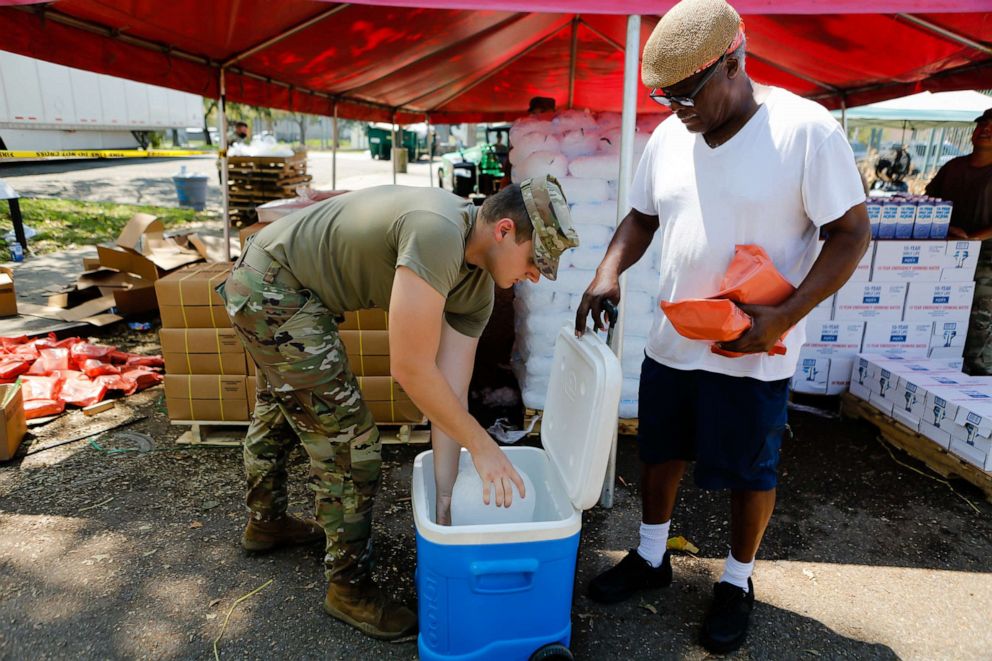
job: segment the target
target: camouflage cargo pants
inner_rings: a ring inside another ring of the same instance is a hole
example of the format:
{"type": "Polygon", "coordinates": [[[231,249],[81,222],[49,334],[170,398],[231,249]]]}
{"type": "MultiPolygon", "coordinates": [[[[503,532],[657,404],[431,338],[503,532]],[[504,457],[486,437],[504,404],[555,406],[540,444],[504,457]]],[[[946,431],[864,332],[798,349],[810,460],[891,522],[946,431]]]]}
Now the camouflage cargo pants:
{"type": "Polygon", "coordinates": [[[334,316],[311,291],[301,288],[289,272],[258,249],[250,247],[220,290],[234,327],[257,366],[258,394],[254,414],[244,442],[244,460],[248,487],[246,501],[252,516],[261,521],[281,516],[287,509],[287,456],[298,441],[311,458],[310,487],[315,493],[316,520],[326,532],[326,574],[332,582],[358,582],[369,573],[371,561],[371,526],[373,501],[379,485],[381,464],[379,434],[350,369],[334,316]]]}
{"type": "Polygon", "coordinates": [[[983,242],[975,277],[976,283],[975,295],[970,320],[964,355],[965,370],[972,375],[992,375],[992,241],[983,242]]]}

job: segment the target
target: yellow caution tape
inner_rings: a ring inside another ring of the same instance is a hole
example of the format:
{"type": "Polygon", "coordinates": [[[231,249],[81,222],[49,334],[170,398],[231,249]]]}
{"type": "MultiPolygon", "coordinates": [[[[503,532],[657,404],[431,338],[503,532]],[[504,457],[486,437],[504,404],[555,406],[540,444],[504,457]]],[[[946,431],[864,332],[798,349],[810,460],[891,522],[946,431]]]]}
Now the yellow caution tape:
{"type": "Polygon", "coordinates": [[[23,158],[30,159],[45,158],[149,158],[202,156],[206,155],[217,156],[217,151],[191,150],[65,150],[43,151],[10,151],[0,150],[0,158],[16,159],[23,158]]]}

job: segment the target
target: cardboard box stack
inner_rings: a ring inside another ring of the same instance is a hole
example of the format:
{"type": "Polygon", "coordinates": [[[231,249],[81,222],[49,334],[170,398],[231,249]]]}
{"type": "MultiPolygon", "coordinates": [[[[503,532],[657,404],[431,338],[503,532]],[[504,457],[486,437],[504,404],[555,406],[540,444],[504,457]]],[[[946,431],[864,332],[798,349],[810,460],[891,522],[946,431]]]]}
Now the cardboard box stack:
{"type": "Polygon", "coordinates": [[[852,368],[850,392],[891,417],[968,462],[987,472],[992,472],[992,377],[969,376],[961,372],[962,359],[915,359],[906,355],[866,353],[855,359],[852,368]]]}
{"type": "Polygon", "coordinates": [[[847,390],[856,356],[861,352],[903,356],[907,358],[956,360],[962,357],[975,287],[974,278],[980,245],[979,241],[942,241],[928,240],[873,241],[855,273],[837,293],[814,310],[807,319],[807,341],[801,350],[799,364],[791,385],[796,392],[835,395],[847,390]]]}
{"type": "MultiPolygon", "coordinates": [[[[199,264],[185,268],[157,281],[155,285],[163,324],[160,336],[166,371],[165,383],[166,401],[170,419],[180,421],[236,422],[249,420],[255,404],[257,384],[255,367],[231,325],[222,301],[215,289],[230,273],[230,264],[199,264]]],[[[366,402],[378,423],[422,423],[425,417],[390,375],[387,317],[383,310],[363,310],[346,314],[340,330],[353,372],[357,376],[366,402]]]]}
{"type": "Polygon", "coordinates": [[[180,421],[242,422],[249,420],[248,387],[248,360],[240,340],[233,330],[222,300],[214,289],[229,276],[231,264],[194,264],[158,280],[155,285],[163,325],[160,336],[166,371],[165,381],[166,403],[170,419],[180,421]]]}

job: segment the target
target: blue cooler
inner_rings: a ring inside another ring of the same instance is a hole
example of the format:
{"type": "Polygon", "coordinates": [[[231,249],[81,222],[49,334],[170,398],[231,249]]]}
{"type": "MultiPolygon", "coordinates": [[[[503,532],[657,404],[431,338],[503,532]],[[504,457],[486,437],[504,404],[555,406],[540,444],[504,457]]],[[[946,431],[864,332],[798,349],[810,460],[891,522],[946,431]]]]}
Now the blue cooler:
{"type": "MultiPolygon", "coordinates": [[[[526,447],[503,448],[517,470],[528,474],[537,493],[534,521],[514,524],[442,526],[435,522],[435,489],[432,451],[418,454],[413,467],[412,499],[417,539],[417,583],[419,606],[419,653],[421,659],[499,660],[526,659],[546,645],[569,645],[571,629],[570,614],[582,512],[598,503],[615,431],[622,379],[620,362],[601,339],[591,332],[577,339],[570,327],[563,327],[557,338],[541,432],[542,449],[526,447]]],[[[471,465],[470,455],[462,450],[459,471],[471,465]]]]}

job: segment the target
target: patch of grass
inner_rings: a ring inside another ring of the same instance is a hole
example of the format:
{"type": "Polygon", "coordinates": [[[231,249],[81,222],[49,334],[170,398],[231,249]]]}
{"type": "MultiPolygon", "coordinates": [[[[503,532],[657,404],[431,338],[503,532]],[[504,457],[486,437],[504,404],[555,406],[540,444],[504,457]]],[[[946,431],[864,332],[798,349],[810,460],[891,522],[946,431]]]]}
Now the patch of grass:
{"type": "MultiPolygon", "coordinates": [[[[218,220],[216,212],[153,206],[55,199],[43,199],[21,198],[20,203],[24,224],[38,233],[28,241],[32,254],[43,254],[114,241],[130,218],[136,213],[143,212],[159,217],[167,229],[177,228],[193,223],[218,220]]],[[[13,229],[8,206],[0,203],[0,236],[13,229]]],[[[9,245],[0,240],[0,261],[10,260],[9,245]]]]}

